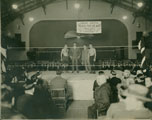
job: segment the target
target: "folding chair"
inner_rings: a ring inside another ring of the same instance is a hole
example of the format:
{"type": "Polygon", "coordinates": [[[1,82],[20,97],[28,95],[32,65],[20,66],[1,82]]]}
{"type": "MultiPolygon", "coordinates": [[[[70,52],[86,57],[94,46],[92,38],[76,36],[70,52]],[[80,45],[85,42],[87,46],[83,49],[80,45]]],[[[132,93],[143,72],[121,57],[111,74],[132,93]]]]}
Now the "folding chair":
{"type": "Polygon", "coordinates": [[[57,88],[55,89],[51,89],[51,95],[52,99],[58,108],[62,108],[66,110],[67,105],[65,104],[67,104],[67,100],[65,90],[64,88],[57,88]]]}

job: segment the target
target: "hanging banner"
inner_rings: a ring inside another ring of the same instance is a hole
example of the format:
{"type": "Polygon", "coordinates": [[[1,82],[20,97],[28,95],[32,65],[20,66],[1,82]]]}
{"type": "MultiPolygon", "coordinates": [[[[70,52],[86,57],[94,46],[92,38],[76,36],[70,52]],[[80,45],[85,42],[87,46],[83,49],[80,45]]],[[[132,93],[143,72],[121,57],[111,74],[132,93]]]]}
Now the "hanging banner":
{"type": "Polygon", "coordinates": [[[80,21],[76,23],[77,25],[76,24],[77,33],[88,34],[97,34],[102,33],[102,22],[100,21],[80,21]]]}

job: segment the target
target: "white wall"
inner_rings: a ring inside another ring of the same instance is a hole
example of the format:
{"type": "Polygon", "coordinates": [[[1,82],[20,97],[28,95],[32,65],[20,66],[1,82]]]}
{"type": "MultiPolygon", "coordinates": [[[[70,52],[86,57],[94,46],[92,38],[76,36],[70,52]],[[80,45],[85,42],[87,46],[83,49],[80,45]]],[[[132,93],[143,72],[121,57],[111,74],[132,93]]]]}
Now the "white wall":
{"type": "MultiPolygon", "coordinates": [[[[26,48],[28,51],[29,43],[29,34],[30,30],[33,25],[34,24],[42,20],[82,20],[87,19],[85,20],[94,19],[115,19],[119,20],[125,24],[128,30],[128,38],[129,48],[128,53],[130,59],[136,59],[136,54],[137,50],[134,50],[131,48],[132,44],[132,40],[135,40],[136,38],[136,32],[139,31],[144,31],[145,29],[145,21],[143,18],[139,18],[137,19],[135,24],[132,24],[132,22],[134,18],[132,17],[132,13],[124,9],[117,7],[115,7],[113,12],[111,15],[110,10],[111,12],[110,4],[104,2],[98,1],[91,1],[91,9],[88,9],[89,2],[87,1],[89,0],[83,0],[79,1],[80,5],[80,9],[75,9],[74,6],[75,1],[73,0],[68,0],[68,5],[69,7],[67,11],[66,7],[66,3],[65,1],[61,1],[55,2],[46,6],[46,8],[47,14],[45,15],[42,8],[39,8],[25,14],[24,21],[25,25],[22,25],[20,18],[15,20],[7,26],[7,30],[9,33],[10,31],[12,35],[15,33],[21,33],[22,35],[22,41],[26,41],[26,48]],[[34,17],[34,21],[33,22],[29,22],[28,18],[30,17],[34,17]],[[128,18],[127,20],[123,20],[122,17],[124,15],[128,16],[128,18]],[[139,28],[137,27],[137,23],[141,23],[141,27],[139,28]],[[19,29],[17,29],[17,25],[19,25],[22,27],[19,29]]],[[[152,31],[152,23],[148,22],[148,29],[151,29],[152,31]]]]}

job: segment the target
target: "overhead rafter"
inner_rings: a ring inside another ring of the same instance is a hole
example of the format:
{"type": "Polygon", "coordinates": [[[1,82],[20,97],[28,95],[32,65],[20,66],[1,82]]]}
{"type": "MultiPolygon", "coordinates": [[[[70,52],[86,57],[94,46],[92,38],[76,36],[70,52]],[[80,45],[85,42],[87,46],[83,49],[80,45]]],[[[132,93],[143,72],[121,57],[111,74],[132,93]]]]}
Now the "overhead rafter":
{"type": "MultiPolygon", "coordinates": [[[[53,2],[58,1],[63,1],[61,0],[2,0],[1,3],[1,8],[2,26],[4,27],[15,19],[18,18],[20,18],[20,15],[24,15],[26,13],[38,8],[42,7],[45,15],[46,13],[46,5],[47,5],[53,2]],[[14,2],[15,3],[18,5],[18,10],[13,10],[11,6],[14,2]]],[[[138,15],[139,16],[145,17],[147,19],[152,20],[152,0],[143,0],[145,8],[143,9],[137,9],[137,2],[139,2],[139,0],[92,0],[93,1],[101,1],[106,2],[110,4],[111,4],[111,14],[113,11],[115,6],[117,6],[130,11],[134,13],[137,19],[138,15]]],[[[68,1],[70,0],[65,0],[66,4],[66,9],[68,9],[68,1]]],[[[89,4],[88,8],[91,9],[91,0],[89,0],[89,4]]]]}

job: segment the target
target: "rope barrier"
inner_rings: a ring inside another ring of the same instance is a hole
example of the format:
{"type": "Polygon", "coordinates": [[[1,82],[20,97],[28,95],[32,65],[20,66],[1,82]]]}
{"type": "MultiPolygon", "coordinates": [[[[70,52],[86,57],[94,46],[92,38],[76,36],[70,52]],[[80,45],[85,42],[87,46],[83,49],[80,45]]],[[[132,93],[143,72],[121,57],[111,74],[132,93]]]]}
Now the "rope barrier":
{"type": "MultiPolygon", "coordinates": [[[[25,48],[23,49],[27,48],[31,48],[35,49],[33,48],[38,49],[38,48],[43,49],[44,48],[45,49],[50,48],[54,49],[54,48],[58,49],[56,48],[60,49],[58,48],[62,49],[64,47],[9,47],[6,49],[21,49],[25,48]]],[[[94,46],[94,48],[118,48],[123,47],[121,48],[126,48],[139,47],[137,45],[135,46],[94,46]]],[[[78,48],[84,48],[79,46],[78,46],[78,48]]],[[[67,47],[70,48],[74,48],[72,47],[67,47]]]]}

